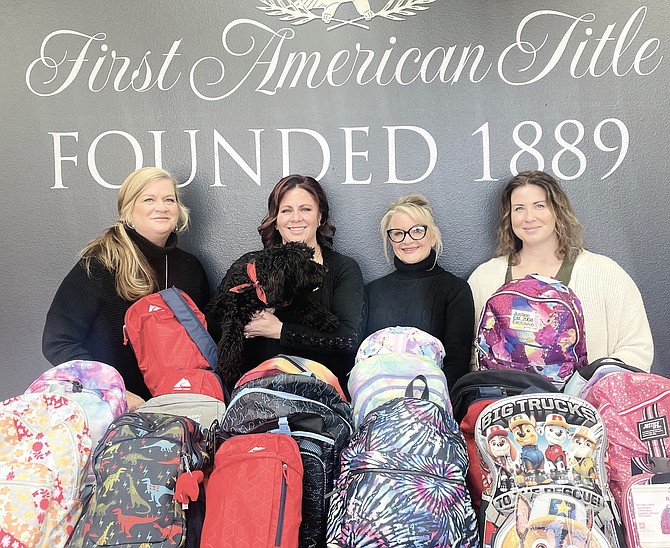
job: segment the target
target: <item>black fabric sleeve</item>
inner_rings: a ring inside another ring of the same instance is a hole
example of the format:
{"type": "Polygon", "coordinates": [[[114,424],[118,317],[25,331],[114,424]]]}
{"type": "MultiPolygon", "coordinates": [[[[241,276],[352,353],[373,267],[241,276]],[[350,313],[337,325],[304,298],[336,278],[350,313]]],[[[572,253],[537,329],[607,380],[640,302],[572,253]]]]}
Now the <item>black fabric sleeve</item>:
{"type": "Polygon", "coordinates": [[[330,353],[350,353],[356,350],[361,340],[361,326],[365,324],[364,295],[364,286],[360,267],[353,259],[336,254],[327,274],[330,278],[328,287],[322,288],[328,292],[322,296],[322,301],[329,310],[338,317],[340,324],[334,332],[326,332],[291,323],[283,323],[280,340],[281,345],[294,349],[299,356],[301,349],[317,349],[330,353]]]}
{"type": "MultiPolygon", "coordinates": [[[[57,365],[64,362],[76,359],[90,360],[94,359],[84,344],[90,328],[101,306],[99,286],[102,280],[89,277],[82,263],[80,261],[65,277],[56,293],[46,317],[42,340],[42,346],[43,354],[52,365],[57,365]]],[[[101,272],[93,276],[107,277],[106,273],[101,272]]],[[[113,284],[110,273],[108,281],[113,284]]]]}
{"type": "Polygon", "coordinates": [[[446,355],[442,365],[450,387],[462,376],[469,372],[469,366],[471,354],[474,328],[474,306],[472,292],[469,285],[464,281],[458,280],[462,283],[455,284],[453,289],[447,300],[447,306],[445,312],[445,325],[444,342],[446,355]]]}

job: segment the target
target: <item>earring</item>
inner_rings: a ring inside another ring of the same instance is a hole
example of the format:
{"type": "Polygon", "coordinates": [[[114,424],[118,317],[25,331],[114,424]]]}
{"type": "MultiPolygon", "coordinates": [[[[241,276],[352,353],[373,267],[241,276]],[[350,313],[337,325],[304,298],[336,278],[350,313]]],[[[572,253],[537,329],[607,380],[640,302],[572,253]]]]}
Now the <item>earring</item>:
{"type": "Polygon", "coordinates": [[[136,228],[134,222],[133,224],[132,220],[127,220],[126,223],[126,225],[130,228],[134,230],[136,228]]]}

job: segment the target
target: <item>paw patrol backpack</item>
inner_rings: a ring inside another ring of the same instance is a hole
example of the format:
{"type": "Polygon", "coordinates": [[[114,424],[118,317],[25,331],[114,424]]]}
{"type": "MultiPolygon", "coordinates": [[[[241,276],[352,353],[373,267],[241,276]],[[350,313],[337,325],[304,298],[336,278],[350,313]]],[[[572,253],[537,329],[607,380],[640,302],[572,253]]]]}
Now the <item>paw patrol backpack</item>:
{"type": "Polygon", "coordinates": [[[623,546],[621,520],[608,486],[608,475],[604,462],[607,440],[604,424],[597,410],[590,404],[576,397],[558,393],[536,393],[508,397],[496,401],[481,411],[475,427],[475,439],[480,457],[490,476],[487,489],[483,492],[479,518],[483,548],[547,546],[585,546],[602,548],[623,546]]]}

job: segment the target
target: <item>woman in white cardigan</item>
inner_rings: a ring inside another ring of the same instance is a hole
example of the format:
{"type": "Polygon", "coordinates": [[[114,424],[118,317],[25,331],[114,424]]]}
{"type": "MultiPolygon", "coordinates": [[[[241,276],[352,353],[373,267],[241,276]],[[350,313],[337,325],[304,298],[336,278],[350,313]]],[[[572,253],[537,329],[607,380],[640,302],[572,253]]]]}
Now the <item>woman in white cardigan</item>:
{"type": "Polygon", "coordinates": [[[642,297],[635,283],[613,259],[584,250],[582,227],[574,212],[564,191],[552,176],[542,171],[526,171],[509,180],[501,196],[497,256],[477,268],[468,280],[473,292],[476,326],[487,298],[508,280],[522,278],[531,273],[554,277],[569,286],[581,301],[584,314],[588,361],[607,356],[618,358],[631,365],[649,371],[653,360],[653,341],[642,297]]]}

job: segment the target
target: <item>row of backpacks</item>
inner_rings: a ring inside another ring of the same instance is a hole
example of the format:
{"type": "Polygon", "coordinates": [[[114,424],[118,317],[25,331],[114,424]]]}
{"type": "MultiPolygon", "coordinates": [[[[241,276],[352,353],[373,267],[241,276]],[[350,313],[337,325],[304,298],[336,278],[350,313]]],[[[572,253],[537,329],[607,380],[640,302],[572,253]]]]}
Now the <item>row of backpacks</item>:
{"type": "Polygon", "coordinates": [[[349,387],[359,403],[352,407],[334,375],[319,363],[292,356],[279,356],[265,362],[241,378],[227,402],[191,391],[157,395],[134,412],[127,412],[122,379],[112,366],[90,361],[71,361],[45,372],[22,395],[0,402],[0,439],[4,442],[0,462],[0,504],[4,511],[0,523],[0,546],[298,546],[302,547],[382,545],[395,546],[478,546],[476,522],[465,484],[467,457],[466,446],[452,415],[444,376],[434,358],[441,362],[444,351],[440,342],[416,345],[415,333],[400,327],[370,340],[371,346],[360,354],[349,387]],[[402,363],[404,372],[423,372],[404,379],[391,373],[402,363]]]}
{"type": "MultiPolygon", "coordinates": [[[[668,437],[665,398],[667,380],[608,360],[585,367],[581,356],[571,362],[572,375],[560,370],[560,382],[544,367],[531,372],[511,371],[506,363],[468,374],[449,390],[441,366],[445,353],[440,341],[414,328],[392,327],[373,334],[362,343],[349,379],[350,404],[333,374],[318,363],[283,355],[263,363],[242,378],[229,396],[212,370],[215,348],[204,327],[204,318],[186,296],[174,288],[146,298],[128,312],[125,329],[154,397],[135,413],[126,413],[122,382],[113,368],[93,362],[70,362],[45,373],[24,395],[0,403],[0,439],[6,442],[0,462],[0,506],[6,512],[0,527],[0,545],[33,546],[382,546],[624,546],[624,533],[632,546],[663,546],[670,515],[648,501],[668,501],[664,455],[668,437]],[[642,390],[620,377],[622,373],[640,375],[642,390]],[[612,393],[631,406],[609,404],[612,393]],[[586,401],[603,386],[602,400],[586,401]],[[623,455],[613,449],[612,429],[623,455]]],[[[569,325],[553,310],[542,343],[562,333],[555,327],[569,325]]],[[[498,329],[492,321],[482,321],[492,335],[509,336],[511,325],[498,329]]],[[[508,341],[491,345],[519,355],[524,354],[508,341]]],[[[572,344],[560,348],[571,352],[584,345],[577,332],[572,344]]],[[[480,337],[477,345],[482,356],[490,337],[480,337]]],[[[557,355],[551,343],[542,359],[557,355]]],[[[527,326],[528,316],[515,319],[527,326]]]]}
{"type": "Polygon", "coordinates": [[[562,392],[537,373],[491,370],[470,372],[453,387],[451,400],[440,386],[440,343],[415,329],[391,328],[375,334],[362,348],[350,378],[351,404],[346,401],[336,378],[322,365],[293,356],[276,356],[241,378],[227,404],[195,393],[156,397],[135,413],[126,413],[122,381],[113,368],[96,362],[69,362],[45,372],[24,394],[0,403],[0,435],[2,439],[0,498],[3,510],[0,546],[298,546],[302,547],[413,546],[614,546],[665,546],[670,537],[667,416],[670,409],[670,381],[608,358],[575,373],[562,392]]]}

